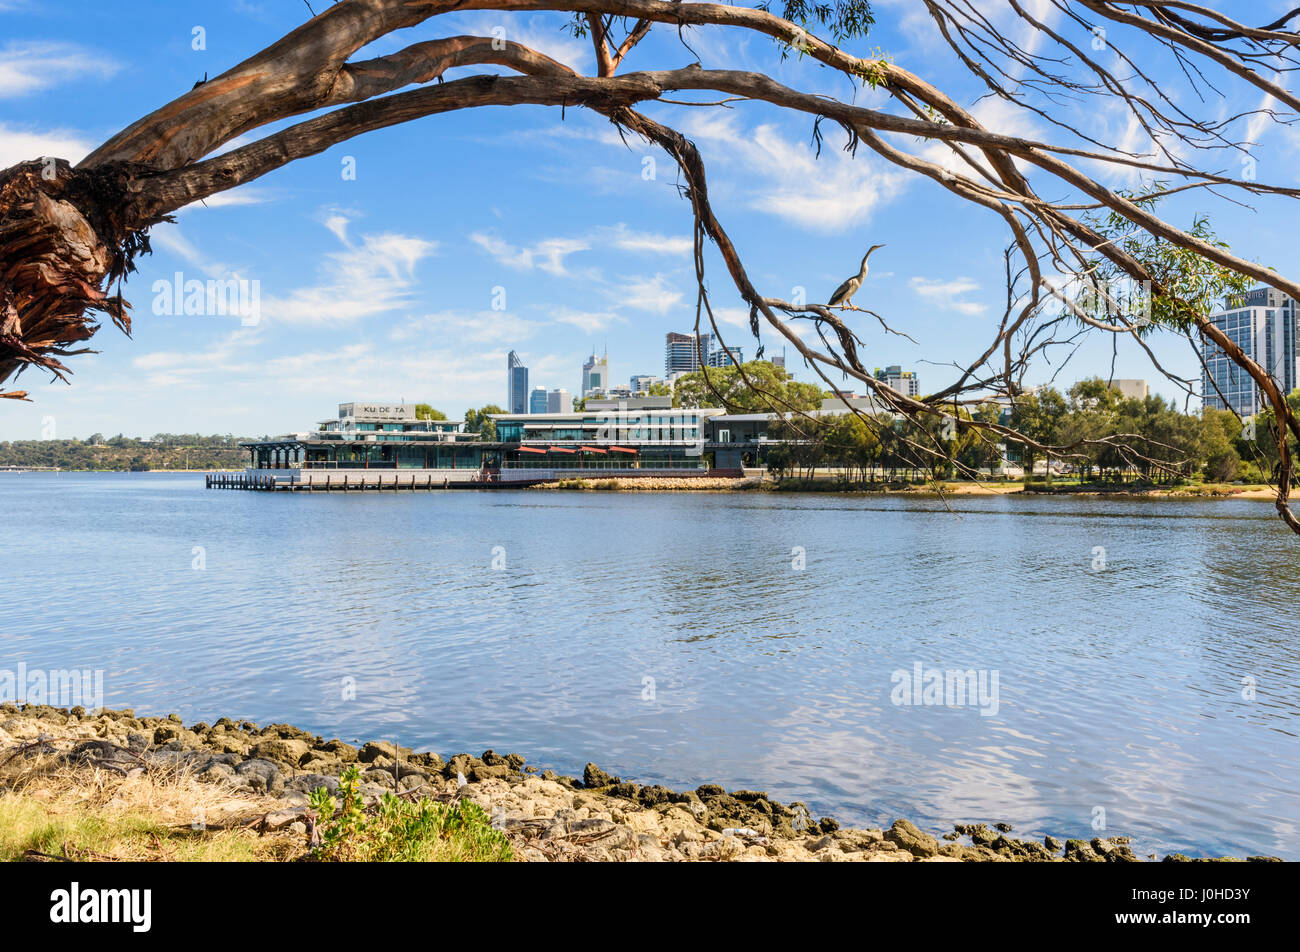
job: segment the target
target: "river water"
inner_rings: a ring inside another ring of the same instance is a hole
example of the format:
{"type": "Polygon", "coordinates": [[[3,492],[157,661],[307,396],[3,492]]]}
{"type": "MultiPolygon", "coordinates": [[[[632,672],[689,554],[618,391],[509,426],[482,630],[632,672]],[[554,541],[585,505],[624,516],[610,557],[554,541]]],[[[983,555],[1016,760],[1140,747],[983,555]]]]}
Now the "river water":
{"type": "Polygon", "coordinates": [[[144,713],[291,723],[342,740],[385,738],[437,752],[520,752],[537,765],[577,774],[588,760],[636,782],[757,789],[855,825],[884,825],[903,815],[936,832],[962,821],[1010,821],[1018,834],[1133,835],[1136,852],[1300,856],[1300,549],[1265,503],[975,496],[950,500],[825,495],[552,493],[529,491],[324,495],[207,491],[195,475],[0,474],[0,669],[102,669],[105,704],[144,713]],[[920,689],[947,671],[973,672],[984,693],[935,697],[920,689]]]}

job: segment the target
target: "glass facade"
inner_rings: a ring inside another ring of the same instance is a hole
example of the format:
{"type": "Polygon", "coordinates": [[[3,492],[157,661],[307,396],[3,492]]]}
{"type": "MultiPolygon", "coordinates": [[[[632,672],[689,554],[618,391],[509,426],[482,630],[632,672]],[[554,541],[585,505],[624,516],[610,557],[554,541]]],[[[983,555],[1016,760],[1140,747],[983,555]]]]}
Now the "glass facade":
{"type": "Polygon", "coordinates": [[[714,409],[675,409],[661,405],[639,406],[621,402],[582,413],[494,414],[498,442],[481,442],[461,432],[459,422],[376,419],[358,420],[351,415],[321,425],[320,431],[242,445],[250,451],[253,469],[345,470],[350,469],[477,469],[485,481],[492,481],[497,470],[589,470],[607,472],[651,470],[701,470],[709,468],[704,449],[706,420],[722,411],[714,409]]]}
{"type": "Polygon", "coordinates": [[[573,413],[494,416],[498,439],[503,443],[508,467],[537,468],[705,468],[702,452],[705,419],[720,412],[716,410],[653,408],[628,409],[621,407],[573,413]],[[521,448],[512,451],[508,444],[518,444],[521,448]]]}
{"type": "Polygon", "coordinates": [[[693,372],[699,370],[701,365],[700,354],[708,362],[710,356],[718,349],[715,336],[711,334],[701,334],[698,343],[694,334],[686,334],[671,332],[666,335],[665,366],[665,376],[670,378],[673,373],[693,372]]]}
{"type": "Polygon", "coordinates": [[[508,388],[507,405],[511,413],[528,413],[528,369],[513,349],[507,356],[507,384],[508,388]]]}
{"type": "MultiPolygon", "coordinates": [[[[1242,416],[1252,416],[1259,408],[1259,395],[1254,379],[1215,345],[1208,344],[1203,355],[1202,387],[1203,405],[1209,408],[1232,410],[1242,416]]],[[[1277,308],[1248,307],[1227,311],[1211,316],[1212,321],[1246,356],[1268,368],[1276,369],[1285,355],[1284,342],[1276,340],[1273,331],[1279,323],[1277,308]]],[[[1292,347],[1290,363],[1294,364],[1294,351],[1292,347]]]]}

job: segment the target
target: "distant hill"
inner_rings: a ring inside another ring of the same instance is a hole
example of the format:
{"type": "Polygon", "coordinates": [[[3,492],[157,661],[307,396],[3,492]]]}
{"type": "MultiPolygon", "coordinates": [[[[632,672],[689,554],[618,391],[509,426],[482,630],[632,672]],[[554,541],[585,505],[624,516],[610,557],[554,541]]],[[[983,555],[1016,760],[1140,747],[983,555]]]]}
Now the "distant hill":
{"type": "Polygon", "coordinates": [[[230,435],[158,434],[148,440],[121,436],[109,438],[96,434],[88,440],[41,440],[0,442],[0,467],[43,469],[56,468],[77,471],[119,471],[244,469],[248,464],[248,454],[236,445],[251,438],[230,435]]]}

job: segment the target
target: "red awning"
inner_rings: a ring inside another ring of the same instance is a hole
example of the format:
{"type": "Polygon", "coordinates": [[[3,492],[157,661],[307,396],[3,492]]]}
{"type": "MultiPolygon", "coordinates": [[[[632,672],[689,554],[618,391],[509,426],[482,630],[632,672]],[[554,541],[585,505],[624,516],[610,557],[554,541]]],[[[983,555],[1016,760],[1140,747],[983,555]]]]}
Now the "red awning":
{"type": "Polygon", "coordinates": [[[610,446],[610,452],[619,452],[633,454],[638,454],[638,450],[632,448],[628,448],[616,446],[610,446]]]}
{"type": "Polygon", "coordinates": [[[544,455],[547,451],[542,449],[528,446],[520,446],[516,448],[519,452],[524,452],[542,454],[544,455]]]}
{"type": "Polygon", "coordinates": [[[579,449],[584,452],[596,453],[601,455],[608,453],[605,449],[588,446],[580,446],[579,449]]]}
{"type": "Polygon", "coordinates": [[[576,453],[574,449],[554,446],[550,446],[548,452],[572,454],[576,453]]]}

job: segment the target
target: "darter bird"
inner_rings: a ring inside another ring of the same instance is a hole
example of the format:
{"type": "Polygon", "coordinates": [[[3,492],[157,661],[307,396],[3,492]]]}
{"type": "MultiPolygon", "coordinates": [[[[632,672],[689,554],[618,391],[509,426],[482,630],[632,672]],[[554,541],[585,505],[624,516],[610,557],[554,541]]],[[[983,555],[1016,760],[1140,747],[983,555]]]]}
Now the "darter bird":
{"type": "Polygon", "coordinates": [[[868,275],[869,265],[869,258],[874,251],[886,246],[882,244],[871,246],[862,260],[860,271],[856,276],[850,278],[840,285],[831,297],[828,303],[831,307],[852,305],[852,297],[860,288],[868,275]]]}

